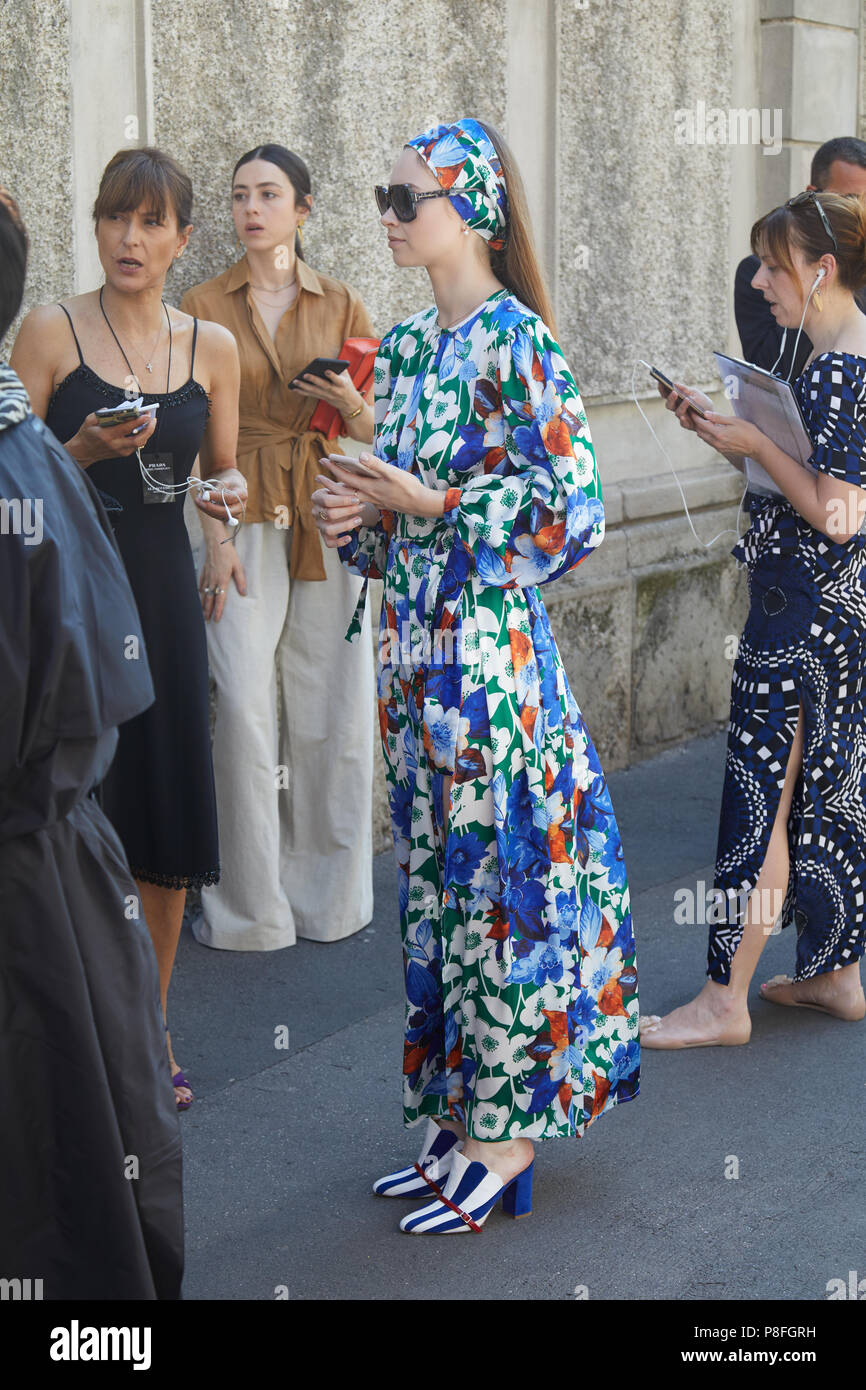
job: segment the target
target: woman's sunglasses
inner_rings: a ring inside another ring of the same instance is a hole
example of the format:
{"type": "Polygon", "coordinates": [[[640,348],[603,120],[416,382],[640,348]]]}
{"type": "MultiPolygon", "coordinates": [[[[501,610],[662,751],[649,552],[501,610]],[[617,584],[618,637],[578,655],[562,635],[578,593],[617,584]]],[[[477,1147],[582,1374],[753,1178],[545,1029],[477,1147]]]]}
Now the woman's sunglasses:
{"type": "Polygon", "coordinates": [[[412,189],[406,184],[397,184],[389,186],[378,185],[373,188],[379,213],[383,215],[391,208],[399,221],[406,222],[414,220],[417,216],[417,203],[423,200],[449,196],[449,190],[440,189],[436,191],[420,193],[412,189]]]}
{"type": "Polygon", "coordinates": [[[803,205],[808,202],[813,202],[818,213],[824,229],[834,248],[834,252],[838,255],[838,244],[825,212],[820,203],[814,190],[808,190],[793,197],[786,202],[786,208],[792,208],[803,205]]]}

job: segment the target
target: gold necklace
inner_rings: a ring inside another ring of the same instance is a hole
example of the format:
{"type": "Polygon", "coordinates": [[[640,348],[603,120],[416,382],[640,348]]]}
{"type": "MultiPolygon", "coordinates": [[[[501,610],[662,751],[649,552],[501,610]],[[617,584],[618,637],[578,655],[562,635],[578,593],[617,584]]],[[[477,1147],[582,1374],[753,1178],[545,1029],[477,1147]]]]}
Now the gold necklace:
{"type": "Polygon", "coordinates": [[[248,281],[250,288],[270,294],[278,294],[282,293],[296,285],[296,279],[277,289],[271,289],[267,287],[254,284],[248,281]]]}

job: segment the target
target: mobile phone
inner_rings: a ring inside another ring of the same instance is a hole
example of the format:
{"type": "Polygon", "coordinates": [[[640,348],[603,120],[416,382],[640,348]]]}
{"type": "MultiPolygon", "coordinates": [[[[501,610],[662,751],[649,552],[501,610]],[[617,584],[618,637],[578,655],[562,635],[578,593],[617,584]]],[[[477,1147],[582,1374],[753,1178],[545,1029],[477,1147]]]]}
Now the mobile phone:
{"type": "Polygon", "coordinates": [[[137,419],[142,412],[138,407],[121,406],[123,407],[106,407],[96,412],[98,425],[105,428],[137,419]]]}
{"type": "Polygon", "coordinates": [[[153,416],[158,408],[158,403],[144,405],[134,402],[130,402],[114,407],[104,407],[96,412],[98,426],[105,428],[119,424],[129,422],[144,414],[149,414],[153,416]]]}
{"type": "Polygon", "coordinates": [[[347,470],[363,476],[374,478],[379,477],[375,472],[362,464],[357,458],[335,454],[329,454],[328,458],[347,470]]]}
{"type": "MultiPolygon", "coordinates": [[[[667,388],[668,392],[675,391],[674,383],[657,368],[650,366],[650,375],[662,385],[667,388]]],[[[702,418],[706,418],[706,411],[701,407],[688,401],[688,408],[702,418]]],[[[677,399],[683,399],[678,394],[677,399]]]]}
{"type": "Polygon", "coordinates": [[[297,373],[290,384],[308,374],[327,380],[326,374],[329,370],[338,374],[348,369],[350,364],[347,360],[316,357],[301,372],[297,373]]]}

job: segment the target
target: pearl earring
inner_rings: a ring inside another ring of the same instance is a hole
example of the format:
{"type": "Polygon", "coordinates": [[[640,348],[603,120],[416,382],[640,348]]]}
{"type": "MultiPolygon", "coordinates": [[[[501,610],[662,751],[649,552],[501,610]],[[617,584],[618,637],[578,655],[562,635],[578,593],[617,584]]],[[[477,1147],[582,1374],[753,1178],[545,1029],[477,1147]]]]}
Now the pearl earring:
{"type": "Polygon", "coordinates": [[[464,235],[468,235],[470,229],[469,228],[468,224],[464,224],[463,229],[463,233],[464,235]]]}

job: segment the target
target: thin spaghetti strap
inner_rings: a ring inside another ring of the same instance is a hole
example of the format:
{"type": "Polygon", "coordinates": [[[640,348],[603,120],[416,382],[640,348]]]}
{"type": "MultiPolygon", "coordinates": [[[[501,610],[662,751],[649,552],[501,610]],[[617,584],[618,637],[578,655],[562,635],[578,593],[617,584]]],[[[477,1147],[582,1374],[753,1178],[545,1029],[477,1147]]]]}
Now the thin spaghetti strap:
{"type": "Polygon", "coordinates": [[[196,343],[198,322],[198,318],[194,316],[194,326],[191,352],[190,373],[190,378],[192,378],[194,374],[194,363],[196,343]]]}
{"type": "Polygon", "coordinates": [[[85,365],[81,349],[70,314],[61,302],[57,306],[61,308],[68,319],[79,357],[80,364],[85,365]]]}

